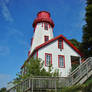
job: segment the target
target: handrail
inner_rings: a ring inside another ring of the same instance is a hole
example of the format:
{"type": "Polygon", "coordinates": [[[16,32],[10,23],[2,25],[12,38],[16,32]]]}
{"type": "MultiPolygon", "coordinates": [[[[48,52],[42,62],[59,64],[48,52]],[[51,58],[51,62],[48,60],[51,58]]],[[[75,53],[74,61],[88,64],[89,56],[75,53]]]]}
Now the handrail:
{"type": "Polygon", "coordinates": [[[32,89],[30,90],[37,89],[44,89],[42,88],[46,89],[47,87],[47,89],[52,88],[56,89],[56,87],[59,88],[66,86],[70,86],[75,84],[79,82],[82,78],[84,78],[85,75],[88,75],[89,71],[92,70],[92,57],[87,58],[81,65],[80,65],[72,72],[71,72],[69,76],[65,78],[66,77],[49,77],[45,76],[41,77],[41,76],[34,77],[30,77],[26,79],[20,83],[16,85],[12,88],[9,90],[7,91],[10,92],[28,92],[25,90],[29,90],[32,89]]]}
{"type": "Polygon", "coordinates": [[[92,57],[87,58],[83,63],[82,63],[73,71],[69,74],[71,75],[76,72],[76,70],[82,66],[83,64],[87,63],[87,61],[92,57]]]}
{"type": "Polygon", "coordinates": [[[72,71],[68,77],[67,83],[68,81],[67,86],[68,86],[76,84],[80,79],[84,77],[84,75],[88,75],[88,71],[92,70],[91,66],[92,68],[92,57],[87,58],[81,65],[79,65],[73,72],[72,71]]]}

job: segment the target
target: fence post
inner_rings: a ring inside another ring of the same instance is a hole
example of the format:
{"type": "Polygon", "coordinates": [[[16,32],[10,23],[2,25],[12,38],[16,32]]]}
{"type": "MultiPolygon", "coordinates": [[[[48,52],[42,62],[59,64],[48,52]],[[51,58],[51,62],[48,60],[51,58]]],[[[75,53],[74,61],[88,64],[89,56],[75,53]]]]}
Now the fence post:
{"type": "Polygon", "coordinates": [[[33,77],[32,79],[32,92],[33,92],[33,77]]]}
{"type": "Polygon", "coordinates": [[[87,79],[88,77],[88,61],[86,65],[86,69],[87,79]]]}
{"type": "Polygon", "coordinates": [[[29,77],[29,87],[28,87],[30,90],[31,84],[30,82],[31,82],[29,77]]]}
{"type": "Polygon", "coordinates": [[[70,85],[68,86],[73,85],[73,75],[70,75],[71,82],[70,80],[71,84],[68,84],[70,85]]]}
{"type": "Polygon", "coordinates": [[[57,92],[57,88],[56,79],[55,77],[55,92],[57,92]]]}

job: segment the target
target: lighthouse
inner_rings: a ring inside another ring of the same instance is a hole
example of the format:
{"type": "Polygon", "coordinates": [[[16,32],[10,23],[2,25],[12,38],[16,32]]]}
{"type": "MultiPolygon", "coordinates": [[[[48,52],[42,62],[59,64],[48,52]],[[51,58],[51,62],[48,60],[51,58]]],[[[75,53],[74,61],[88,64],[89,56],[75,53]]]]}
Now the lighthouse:
{"type": "Polygon", "coordinates": [[[54,24],[52,19],[51,18],[50,13],[45,11],[42,11],[37,14],[37,18],[34,20],[33,25],[34,30],[34,34],[31,41],[31,47],[29,53],[29,55],[33,52],[34,48],[41,44],[46,42],[51,39],[54,38],[53,33],[54,24]]]}
{"type": "Polygon", "coordinates": [[[34,33],[31,41],[31,45],[30,50],[28,54],[29,55],[26,61],[21,68],[22,70],[22,74],[25,74],[26,71],[27,73],[25,63],[28,63],[31,58],[33,57],[35,59],[37,58],[41,60],[42,63],[43,61],[43,66],[46,71],[48,71],[49,67],[49,65],[52,65],[53,68],[52,71],[53,72],[57,70],[58,70],[60,78],[61,77],[67,77],[69,75],[70,71],[75,64],[77,65],[81,63],[81,59],[82,55],[80,51],[71,43],[70,44],[69,40],[62,35],[60,34],[59,36],[55,37],[53,35],[54,22],[53,21],[51,18],[50,13],[46,11],[40,11],[42,12],[38,12],[36,19],[34,19],[33,23],[34,33]]]}

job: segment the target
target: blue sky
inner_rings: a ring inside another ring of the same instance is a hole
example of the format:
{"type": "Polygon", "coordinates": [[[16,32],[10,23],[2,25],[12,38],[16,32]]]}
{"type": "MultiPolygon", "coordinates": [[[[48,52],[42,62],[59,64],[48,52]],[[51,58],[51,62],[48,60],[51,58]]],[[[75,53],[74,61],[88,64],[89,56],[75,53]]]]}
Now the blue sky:
{"type": "Polygon", "coordinates": [[[55,24],[54,31],[54,36],[59,36],[57,35],[63,34],[67,39],[71,39],[74,38],[81,42],[82,38],[82,27],[85,23],[84,19],[85,13],[85,0],[0,0],[0,88],[6,86],[6,84],[9,80],[10,81],[16,77],[16,73],[20,71],[20,68],[24,62],[28,57],[28,51],[30,47],[30,40],[32,37],[33,33],[33,29],[32,25],[33,21],[36,17],[36,14],[40,11],[44,11],[42,10],[49,11],[51,14],[51,16],[55,24]]]}

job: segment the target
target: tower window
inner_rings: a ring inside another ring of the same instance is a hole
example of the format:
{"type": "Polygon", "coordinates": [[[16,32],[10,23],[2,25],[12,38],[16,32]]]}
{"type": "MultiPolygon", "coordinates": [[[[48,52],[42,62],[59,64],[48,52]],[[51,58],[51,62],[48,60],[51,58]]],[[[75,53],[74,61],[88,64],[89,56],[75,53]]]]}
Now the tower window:
{"type": "Polygon", "coordinates": [[[58,55],[58,64],[59,68],[64,68],[65,66],[65,59],[63,55],[58,55]]]}
{"type": "Polygon", "coordinates": [[[44,36],[44,42],[45,42],[49,40],[49,36],[44,36]]]}
{"type": "Polygon", "coordinates": [[[63,49],[63,41],[64,40],[60,39],[58,41],[58,47],[59,49],[63,49]]]}
{"type": "Polygon", "coordinates": [[[52,63],[52,54],[46,53],[45,54],[45,66],[50,66],[52,63]]]}
{"type": "Polygon", "coordinates": [[[44,29],[47,30],[48,30],[48,23],[44,23],[44,29]]]}

